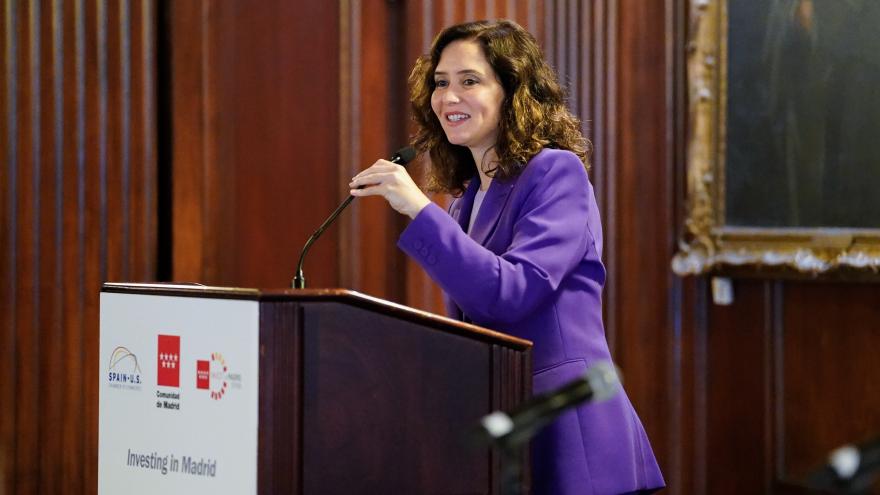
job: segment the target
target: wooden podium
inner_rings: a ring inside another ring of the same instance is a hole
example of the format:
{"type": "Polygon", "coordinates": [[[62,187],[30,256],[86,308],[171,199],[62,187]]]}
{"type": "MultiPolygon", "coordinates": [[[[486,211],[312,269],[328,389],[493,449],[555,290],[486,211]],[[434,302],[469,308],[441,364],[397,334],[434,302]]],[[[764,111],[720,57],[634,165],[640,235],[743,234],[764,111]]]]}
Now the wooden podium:
{"type": "MultiPolygon", "coordinates": [[[[258,494],[355,494],[359,493],[490,494],[499,493],[499,461],[489,449],[473,442],[471,436],[480,417],[495,409],[509,409],[529,398],[531,387],[531,342],[346,290],[264,290],[149,284],[104,284],[102,291],[102,343],[118,325],[105,324],[104,315],[120,298],[114,294],[182,303],[210,300],[222,306],[224,300],[250,301],[258,313],[258,361],[256,486],[258,494]]],[[[195,363],[184,346],[180,352],[180,402],[195,395],[195,363]]],[[[152,394],[151,381],[156,373],[141,368],[145,388],[152,394]]],[[[103,421],[99,428],[103,439],[115,435],[103,421]]],[[[135,470],[138,476],[160,476],[147,468],[135,470]]],[[[175,421],[173,413],[151,411],[155,415],[175,421]]],[[[155,356],[143,355],[140,363],[153,363],[155,356]]],[[[164,488],[172,474],[163,475],[164,488]]],[[[116,459],[100,459],[101,466],[116,459]]]]}

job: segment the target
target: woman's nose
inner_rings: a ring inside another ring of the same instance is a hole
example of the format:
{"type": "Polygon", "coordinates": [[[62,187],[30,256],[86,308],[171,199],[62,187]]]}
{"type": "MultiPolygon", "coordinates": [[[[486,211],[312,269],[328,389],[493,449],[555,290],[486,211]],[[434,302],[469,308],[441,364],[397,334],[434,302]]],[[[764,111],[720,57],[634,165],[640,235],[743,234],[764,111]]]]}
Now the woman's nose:
{"type": "Polygon", "coordinates": [[[460,101],[456,91],[450,87],[447,87],[443,94],[442,100],[446,103],[455,103],[460,101]]]}

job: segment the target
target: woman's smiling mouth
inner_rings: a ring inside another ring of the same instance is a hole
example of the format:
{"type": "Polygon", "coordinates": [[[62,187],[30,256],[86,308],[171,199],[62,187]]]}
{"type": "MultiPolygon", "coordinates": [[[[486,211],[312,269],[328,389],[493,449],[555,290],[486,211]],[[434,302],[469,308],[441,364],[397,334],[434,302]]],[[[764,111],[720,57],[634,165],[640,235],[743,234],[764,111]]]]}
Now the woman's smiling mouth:
{"type": "Polygon", "coordinates": [[[451,123],[457,123],[461,122],[470,118],[470,115],[460,112],[452,112],[445,115],[446,120],[451,123]]]}

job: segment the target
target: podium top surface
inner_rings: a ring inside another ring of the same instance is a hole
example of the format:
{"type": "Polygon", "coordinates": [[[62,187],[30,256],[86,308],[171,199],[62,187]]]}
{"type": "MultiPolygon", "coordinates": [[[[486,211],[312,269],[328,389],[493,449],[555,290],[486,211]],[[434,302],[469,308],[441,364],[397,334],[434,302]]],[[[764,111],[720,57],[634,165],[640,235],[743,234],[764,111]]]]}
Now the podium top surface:
{"type": "Polygon", "coordinates": [[[386,314],[395,317],[416,322],[445,331],[466,335],[498,343],[517,350],[529,350],[532,346],[532,342],[503,333],[395,303],[351,290],[338,288],[312,289],[263,289],[209,286],[198,284],[123,283],[122,283],[103,283],[101,292],[205,298],[249,300],[264,302],[336,302],[386,314]]]}

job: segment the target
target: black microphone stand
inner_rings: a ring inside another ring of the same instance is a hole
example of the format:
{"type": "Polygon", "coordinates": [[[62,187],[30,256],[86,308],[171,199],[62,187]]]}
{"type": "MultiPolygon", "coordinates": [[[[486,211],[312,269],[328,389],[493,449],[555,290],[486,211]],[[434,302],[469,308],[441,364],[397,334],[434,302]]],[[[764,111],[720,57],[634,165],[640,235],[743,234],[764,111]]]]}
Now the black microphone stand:
{"type": "MultiPolygon", "coordinates": [[[[303,271],[303,266],[305,257],[311,246],[336,219],[341,213],[353,200],[354,196],[349,195],[334,211],[308,239],[301,252],[294,279],[292,281],[291,286],[295,289],[305,289],[305,279],[303,271]]],[[[396,164],[405,165],[415,157],[416,151],[411,147],[404,147],[395,152],[389,161],[396,164]]]]}
{"type": "Polygon", "coordinates": [[[303,271],[303,265],[305,257],[312,244],[318,239],[330,224],[332,224],[341,213],[353,200],[354,196],[349,195],[307,240],[302,250],[297,267],[295,276],[292,282],[292,288],[297,289],[305,289],[305,279],[303,271]]]}
{"type": "Polygon", "coordinates": [[[500,454],[501,470],[501,495],[520,495],[522,486],[519,481],[522,475],[522,460],[521,449],[515,448],[508,444],[497,446],[496,451],[500,454]]]}

